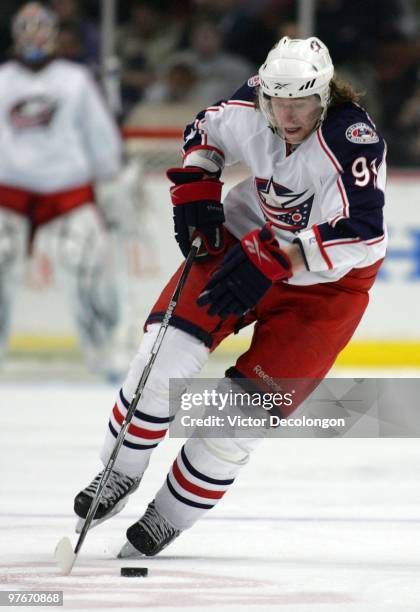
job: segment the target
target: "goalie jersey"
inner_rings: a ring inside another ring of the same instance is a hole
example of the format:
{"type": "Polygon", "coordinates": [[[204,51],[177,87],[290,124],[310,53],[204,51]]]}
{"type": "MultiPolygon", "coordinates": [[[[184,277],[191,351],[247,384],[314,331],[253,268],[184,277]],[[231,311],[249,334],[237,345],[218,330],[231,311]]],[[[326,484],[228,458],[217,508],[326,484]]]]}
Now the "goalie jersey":
{"type": "Polygon", "coordinates": [[[0,88],[2,93],[0,101],[0,184],[43,193],[49,193],[72,188],[98,179],[111,177],[121,169],[122,147],[119,132],[86,68],[58,58],[38,71],[30,70],[17,61],[8,61],[0,67],[0,88]]]}
{"type": "Polygon", "coordinates": [[[240,162],[250,169],[251,175],[230,190],[224,200],[227,229],[238,239],[250,231],[270,221],[281,247],[296,242],[300,244],[305,260],[307,270],[297,272],[288,282],[297,286],[338,280],[354,268],[364,268],[385,257],[387,234],[383,219],[384,193],[386,174],[386,145],[365,110],[357,104],[349,102],[330,110],[322,124],[302,144],[293,148],[274,132],[256,106],[257,77],[252,77],[230,100],[220,102],[199,113],[193,123],[187,126],[184,136],[184,166],[200,166],[212,172],[240,162]]]}

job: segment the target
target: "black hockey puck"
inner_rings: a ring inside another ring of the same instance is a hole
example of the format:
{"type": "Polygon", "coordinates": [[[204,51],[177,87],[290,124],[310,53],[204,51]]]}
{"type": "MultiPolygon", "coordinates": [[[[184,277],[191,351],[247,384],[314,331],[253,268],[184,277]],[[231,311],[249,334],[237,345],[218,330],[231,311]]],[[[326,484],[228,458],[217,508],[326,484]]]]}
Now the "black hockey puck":
{"type": "Polygon", "coordinates": [[[121,576],[126,577],[146,577],[148,574],[148,568],[144,567],[122,567],[120,571],[121,576]]]}

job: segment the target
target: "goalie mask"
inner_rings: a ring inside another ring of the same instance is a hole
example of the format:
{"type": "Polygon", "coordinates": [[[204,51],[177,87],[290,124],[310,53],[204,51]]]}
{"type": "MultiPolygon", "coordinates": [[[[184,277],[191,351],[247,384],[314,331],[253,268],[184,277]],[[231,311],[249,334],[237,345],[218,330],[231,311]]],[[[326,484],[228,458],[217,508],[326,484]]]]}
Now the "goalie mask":
{"type": "Polygon", "coordinates": [[[260,107],[272,127],[276,130],[276,123],[271,110],[271,98],[301,98],[315,95],[319,96],[322,112],[320,122],[324,118],[329,102],[330,81],[333,77],[334,69],[327,47],[317,37],[311,37],[307,39],[292,39],[284,36],[269,53],[264,63],[259,70],[260,87],[259,92],[259,101],[260,107]]]}
{"type": "Polygon", "coordinates": [[[54,53],[56,44],[57,28],[57,20],[55,14],[41,4],[36,2],[32,2],[24,5],[14,18],[12,24],[12,35],[14,43],[14,50],[17,57],[27,63],[32,64],[42,63],[54,53]]]}

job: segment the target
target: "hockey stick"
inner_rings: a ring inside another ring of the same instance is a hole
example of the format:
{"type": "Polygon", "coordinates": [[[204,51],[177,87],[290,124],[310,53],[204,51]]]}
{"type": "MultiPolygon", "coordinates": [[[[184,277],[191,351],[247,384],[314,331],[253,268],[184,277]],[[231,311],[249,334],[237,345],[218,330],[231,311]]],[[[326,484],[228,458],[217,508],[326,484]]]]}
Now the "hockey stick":
{"type": "Polygon", "coordinates": [[[126,414],[109,460],[104,469],[103,473],[74,550],[68,537],[62,538],[58,543],[55,550],[55,559],[64,576],[70,574],[87,534],[101,499],[102,494],[114,465],[130,423],[142,394],[173,314],[180,297],[182,290],[195,258],[201,246],[201,239],[198,235],[194,240],[180,276],[164,316],[157,336],[152,348],[150,356],[141,377],[126,414]]]}

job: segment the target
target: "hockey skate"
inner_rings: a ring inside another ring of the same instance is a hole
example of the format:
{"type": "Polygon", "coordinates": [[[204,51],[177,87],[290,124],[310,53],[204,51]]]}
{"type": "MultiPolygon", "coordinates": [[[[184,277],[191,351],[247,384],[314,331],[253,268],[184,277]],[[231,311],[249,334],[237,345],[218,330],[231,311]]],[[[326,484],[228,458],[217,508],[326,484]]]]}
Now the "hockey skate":
{"type": "Polygon", "coordinates": [[[152,501],[141,519],[127,529],[127,541],[119,553],[118,558],[138,558],[144,556],[152,556],[156,555],[173,541],[181,532],[170,525],[164,517],[156,510],[154,501],[152,501]]]}
{"type": "MultiPolygon", "coordinates": [[[[133,478],[123,474],[115,470],[112,470],[102,494],[100,502],[91,525],[91,529],[115,515],[123,509],[127,503],[129,495],[138,488],[141,478],[133,478]]],[[[74,501],[74,511],[80,518],[77,523],[76,528],[76,533],[80,533],[83,527],[85,519],[97,490],[103,472],[100,472],[86,488],[79,492],[74,501]]]]}

